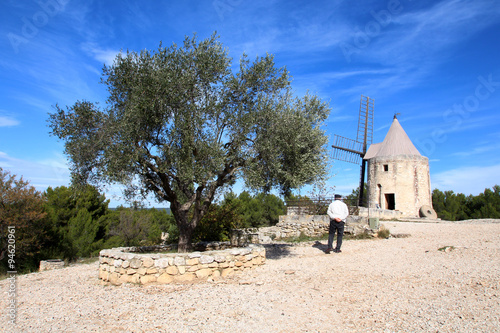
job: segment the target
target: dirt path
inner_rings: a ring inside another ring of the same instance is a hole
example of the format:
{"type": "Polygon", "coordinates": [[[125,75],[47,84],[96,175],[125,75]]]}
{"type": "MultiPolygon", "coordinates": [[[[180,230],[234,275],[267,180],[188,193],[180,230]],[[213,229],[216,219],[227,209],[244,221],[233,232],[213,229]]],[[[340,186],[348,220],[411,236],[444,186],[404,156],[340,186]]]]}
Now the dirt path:
{"type": "MultiPolygon", "coordinates": [[[[97,263],[68,267],[64,269],[18,276],[17,283],[18,319],[14,332],[474,332],[500,332],[500,223],[469,221],[465,223],[428,223],[384,222],[393,234],[410,234],[409,238],[392,238],[384,240],[345,240],[341,254],[323,254],[324,244],[304,243],[298,246],[282,245],[268,245],[268,259],[265,265],[218,283],[210,282],[180,285],[151,285],[147,286],[123,285],[119,287],[101,285],[97,278],[97,263]]],[[[8,281],[0,281],[0,290],[6,290],[8,281]]],[[[0,306],[3,311],[6,307],[5,295],[0,306]]],[[[11,327],[2,323],[1,327],[11,327]]]]}

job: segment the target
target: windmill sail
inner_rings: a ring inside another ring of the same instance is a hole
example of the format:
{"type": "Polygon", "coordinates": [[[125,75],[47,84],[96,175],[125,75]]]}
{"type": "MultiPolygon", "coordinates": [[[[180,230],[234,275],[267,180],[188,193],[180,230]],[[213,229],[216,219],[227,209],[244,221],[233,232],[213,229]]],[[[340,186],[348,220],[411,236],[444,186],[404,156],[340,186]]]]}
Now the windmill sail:
{"type": "Polygon", "coordinates": [[[358,121],[357,136],[356,140],[351,139],[336,135],[334,140],[332,158],[338,160],[361,165],[359,192],[358,203],[360,207],[363,203],[364,181],[365,174],[366,162],[363,158],[367,151],[368,144],[372,144],[373,138],[374,108],[374,100],[366,96],[361,95],[359,114],[358,121]]]}

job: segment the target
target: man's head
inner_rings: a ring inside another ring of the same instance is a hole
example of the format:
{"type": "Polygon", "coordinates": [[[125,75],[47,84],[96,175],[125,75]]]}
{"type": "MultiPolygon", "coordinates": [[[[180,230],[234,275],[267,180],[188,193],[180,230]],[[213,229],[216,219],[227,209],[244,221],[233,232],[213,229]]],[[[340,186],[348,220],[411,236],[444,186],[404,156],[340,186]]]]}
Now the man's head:
{"type": "Polygon", "coordinates": [[[335,194],[334,196],[334,200],[341,200],[342,198],[343,197],[339,194],[335,194]]]}

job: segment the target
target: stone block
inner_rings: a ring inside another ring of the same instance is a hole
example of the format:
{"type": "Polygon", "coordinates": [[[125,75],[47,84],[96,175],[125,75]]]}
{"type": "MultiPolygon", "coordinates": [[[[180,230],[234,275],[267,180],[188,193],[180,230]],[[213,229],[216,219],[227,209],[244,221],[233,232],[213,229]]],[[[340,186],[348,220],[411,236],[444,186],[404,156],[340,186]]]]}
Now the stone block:
{"type": "Polygon", "coordinates": [[[200,261],[200,259],[198,258],[190,258],[192,259],[187,259],[186,261],[186,265],[189,266],[198,265],[200,261]]]}
{"type": "Polygon", "coordinates": [[[190,267],[186,270],[189,272],[194,272],[200,269],[202,267],[199,265],[194,265],[192,266],[187,266],[190,267]]]}
{"type": "Polygon", "coordinates": [[[148,257],[144,257],[142,260],[142,266],[146,268],[152,267],[154,264],[154,260],[152,258],[148,257]]]}
{"type": "Polygon", "coordinates": [[[108,277],[109,273],[107,271],[101,270],[99,272],[99,278],[104,281],[108,281],[108,277]]]}
{"type": "Polygon", "coordinates": [[[154,274],[158,273],[158,269],[154,267],[151,267],[146,270],[146,274],[154,274]]]}
{"type": "Polygon", "coordinates": [[[141,276],[140,280],[141,284],[143,284],[152,283],[157,281],[157,278],[153,275],[144,275],[146,276],[141,276]]]}
{"type": "Polygon", "coordinates": [[[173,264],[177,266],[182,266],[186,265],[185,257],[178,256],[176,257],[175,258],[173,264]]]}
{"type": "Polygon", "coordinates": [[[121,275],[118,280],[121,283],[133,283],[131,282],[133,277],[132,275],[121,275]]]}
{"type": "Polygon", "coordinates": [[[130,262],[127,260],[123,260],[122,263],[122,267],[124,268],[128,268],[130,266],[130,262]]]}
{"type": "Polygon", "coordinates": [[[166,273],[171,275],[175,275],[179,274],[179,270],[178,270],[177,266],[170,266],[166,268],[166,273]]]}
{"type": "Polygon", "coordinates": [[[226,261],[226,256],[224,255],[216,255],[215,254],[214,259],[217,263],[222,263],[226,261]]]}
{"type": "Polygon", "coordinates": [[[231,275],[234,274],[234,269],[232,268],[226,268],[221,271],[221,277],[225,278],[226,277],[231,275]]]}
{"type": "Polygon", "coordinates": [[[111,273],[108,278],[109,282],[114,285],[121,285],[121,282],[119,282],[119,278],[120,278],[119,274],[115,273],[111,273]]]}
{"type": "Polygon", "coordinates": [[[135,274],[131,276],[130,279],[131,279],[131,283],[138,284],[140,283],[140,277],[142,277],[138,274],[135,274]]]}
{"type": "Polygon", "coordinates": [[[203,255],[200,258],[200,263],[203,264],[209,264],[213,262],[215,261],[213,260],[215,260],[213,256],[203,255]]]}
{"type": "Polygon", "coordinates": [[[204,268],[206,269],[201,269],[195,272],[197,278],[201,279],[206,278],[212,274],[212,270],[209,268],[204,268]]]}
{"type": "Polygon", "coordinates": [[[162,273],[157,279],[157,282],[163,284],[168,284],[173,282],[174,281],[173,276],[166,273],[162,273]]]}
{"type": "Polygon", "coordinates": [[[177,275],[172,277],[174,277],[174,281],[179,282],[188,282],[192,281],[196,279],[196,275],[193,273],[186,273],[182,275],[177,275]]]}
{"type": "Polygon", "coordinates": [[[139,259],[135,258],[130,260],[130,267],[136,269],[140,268],[142,265],[142,261],[139,259]]]}
{"type": "Polygon", "coordinates": [[[154,261],[154,266],[156,267],[163,268],[167,268],[165,267],[169,266],[169,259],[167,258],[162,258],[154,261]]]}
{"type": "Polygon", "coordinates": [[[139,267],[141,268],[137,269],[137,273],[142,276],[146,274],[147,269],[144,267],[139,267]]]}

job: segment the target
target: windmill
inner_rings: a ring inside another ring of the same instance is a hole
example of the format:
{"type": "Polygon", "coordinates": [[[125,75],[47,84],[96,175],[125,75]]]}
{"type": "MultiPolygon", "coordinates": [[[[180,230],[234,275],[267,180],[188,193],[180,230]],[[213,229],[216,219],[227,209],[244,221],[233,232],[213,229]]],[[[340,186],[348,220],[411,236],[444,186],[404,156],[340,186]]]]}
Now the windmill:
{"type": "Polygon", "coordinates": [[[366,96],[361,95],[358,121],[357,136],[356,140],[343,137],[338,135],[334,135],[333,155],[333,159],[356,164],[361,164],[358,206],[362,206],[363,202],[364,185],[366,162],[363,158],[366,154],[368,145],[372,143],[373,139],[374,104],[374,100],[366,96]]]}

